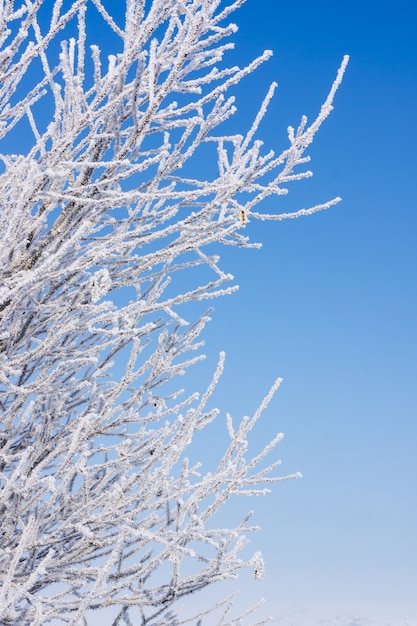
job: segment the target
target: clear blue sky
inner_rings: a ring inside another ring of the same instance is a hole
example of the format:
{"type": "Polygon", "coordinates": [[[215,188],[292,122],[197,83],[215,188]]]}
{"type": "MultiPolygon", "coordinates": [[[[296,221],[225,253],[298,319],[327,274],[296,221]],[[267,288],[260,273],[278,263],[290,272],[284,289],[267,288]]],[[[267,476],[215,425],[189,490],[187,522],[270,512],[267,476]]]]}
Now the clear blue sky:
{"type": "MultiPolygon", "coordinates": [[[[379,615],[372,624],[417,624],[417,420],[417,302],[416,285],[417,271],[416,154],[417,70],[416,7],[411,2],[280,2],[276,0],[249,0],[234,18],[240,26],[235,55],[241,64],[266,48],[274,50],[274,58],[237,90],[242,120],[249,119],[272,79],[280,86],[261,131],[268,147],[283,147],[287,124],[296,125],[302,112],[310,116],[317,112],[345,52],[352,57],[333,111],[310,149],[314,179],[295,184],[284,207],[296,209],[341,194],[344,202],[328,211],[308,218],[276,224],[250,224],[252,238],[264,243],[262,251],[226,251],[222,264],[235,275],[241,292],[218,303],[208,336],[208,351],[227,350],[227,368],[218,395],[220,404],[237,415],[253,410],[277,374],[285,379],[257,434],[262,441],[278,429],[287,433],[279,451],[284,471],[301,470],[304,479],[277,486],[269,499],[255,502],[256,519],[263,531],[252,541],[266,553],[267,576],[258,591],[269,599],[267,611],[279,625],[288,603],[311,612],[305,623],[315,624],[312,605],[329,626],[339,624],[335,617],[350,612],[361,626],[366,615],[379,615]]],[[[266,202],[265,211],[273,210],[273,201],[266,202]]],[[[250,588],[241,583],[246,598],[250,588]]]]}
{"type": "MultiPolygon", "coordinates": [[[[330,210],[307,218],[272,224],[250,222],[247,232],[254,241],[263,241],[262,251],[222,249],[222,268],[234,274],[241,291],[215,303],[215,314],[206,334],[208,362],[190,378],[209,377],[220,349],[227,352],[226,370],[215,396],[219,407],[237,417],[253,412],[278,375],[285,380],[254,436],[254,446],[261,446],[279,430],[287,434],[279,449],[283,473],[302,472],[304,479],[276,486],[269,498],[239,503],[229,511],[231,519],[253,507],[262,532],[252,537],[252,549],[262,549],[266,562],[266,580],[254,583],[248,575],[233,588],[240,588],[245,603],[264,595],[269,601],[263,614],[274,616],[274,624],[299,626],[320,624],[328,626],[411,626],[417,623],[416,583],[417,579],[417,323],[417,186],[416,181],[417,157],[417,9],[410,0],[333,2],[250,0],[233,16],[240,28],[232,58],[242,65],[269,48],[275,56],[235,90],[239,109],[235,123],[246,129],[272,80],[280,86],[259,131],[268,148],[284,149],[287,125],[297,125],[303,112],[312,118],[326,96],[344,54],[352,56],[332,113],[310,149],[314,179],[294,184],[288,198],[268,201],[263,208],[267,212],[304,208],[340,195],[344,202],[330,210]],[[304,616],[287,617],[289,606],[294,607],[304,616]],[[371,623],[363,620],[374,612],[377,616],[371,623]],[[341,620],[349,612],[357,621],[341,620]]],[[[219,439],[214,430],[204,442],[205,454],[219,439]]],[[[112,0],[106,6],[122,4],[112,0]]]]}

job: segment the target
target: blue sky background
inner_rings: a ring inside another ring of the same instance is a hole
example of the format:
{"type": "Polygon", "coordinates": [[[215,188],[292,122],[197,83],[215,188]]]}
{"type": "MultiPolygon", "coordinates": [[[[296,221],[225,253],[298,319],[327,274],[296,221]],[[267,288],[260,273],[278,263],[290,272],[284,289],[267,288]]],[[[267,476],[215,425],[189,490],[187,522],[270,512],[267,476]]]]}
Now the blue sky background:
{"type": "MultiPolygon", "coordinates": [[[[237,418],[254,411],[278,375],[285,379],[253,437],[254,450],[262,446],[279,430],[287,434],[278,451],[284,474],[301,471],[304,479],[277,485],[269,498],[235,503],[225,512],[226,523],[237,522],[246,510],[255,508],[254,522],[263,528],[252,540],[253,550],[262,549],[266,562],[266,580],[256,583],[246,574],[237,585],[246,605],[263,595],[269,600],[263,615],[273,615],[274,624],[345,626],[410,626],[417,623],[417,453],[417,355],[417,301],[416,126],[417,92],[417,10],[411,2],[282,2],[278,0],[249,0],[233,17],[240,27],[228,63],[246,64],[265,49],[273,49],[274,57],[234,90],[239,110],[233,123],[242,133],[250,124],[272,80],[280,85],[258,135],[277,152],[286,147],[286,126],[296,126],[304,112],[312,119],[325,99],[344,54],[352,56],[332,113],[309,151],[314,178],[294,184],[288,197],[269,200],[262,207],[265,212],[296,210],[342,195],[343,203],[314,216],[278,223],[250,223],[246,231],[253,241],[262,241],[262,250],[221,249],[222,268],[234,274],[241,291],[215,303],[214,319],[205,331],[207,362],[191,372],[190,383],[209,380],[220,350],[226,350],[226,369],[213,400],[237,418]]],[[[208,458],[222,437],[215,426],[197,445],[194,453],[208,458]]],[[[107,6],[123,4],[113,0],[107,6]]]]}
{"type": "MultiPolygon", "coordinates": [[[[314,179],[295,184],[283,207],[297,209],[341,194],[344,202],[328,211],[307,218],[275,224],[250,223],[251,238],[263,242],[262,251],[228,250],[222,254],[223,266],[236,275],[240,293],[218,302],[208,335],[208,351],[227,350],[227,369],[218,391],[219,404],[236,415],[253,410],[278,374],[285,379],[257,434],[261,442],[278,429],[287,433],[279,451],[285,471],[301,470],[304,479],[275,487],[272,497],[255,503],[256,519],[263,531],[252,541],[264,549],[268,577],[259,586],[278,625],[288,604],[312,611],[306,623],[313,623],[313,607],[322,618],[333,610],[328,624],[336,624],[336,615],[349,612],[359,619],[376,613],[375,624],[415,624],[417,619],[417,488],[416,421],[417,395],[416,317],[417,309],[416,121],[417,71],[416,8],[410,2],[278,2],[274,0],[249,0],[234,18],[240,26],[235,54],[240,64],[270,47],[275,56],[237,90],[240,120],[250,120],[270,81],[277,80],[280,88],[260,129],[268,147],[284,147],[287,124],[296,125],[303,112],[311,117],[318,111],[345,52],[352,57],[332,113],[310,149],[314,179]]],[[[281,210],[280,199],[265,202],[265,211],[281,210]]],[[[241,583],[246,596],[251,592],[241,583]]]]}

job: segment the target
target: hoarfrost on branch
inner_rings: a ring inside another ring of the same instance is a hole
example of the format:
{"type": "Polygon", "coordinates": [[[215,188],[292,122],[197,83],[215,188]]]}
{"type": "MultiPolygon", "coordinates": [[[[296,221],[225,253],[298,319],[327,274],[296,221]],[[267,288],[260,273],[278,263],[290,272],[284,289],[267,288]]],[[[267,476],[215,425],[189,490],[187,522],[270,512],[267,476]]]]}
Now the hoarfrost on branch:
{"type": "MultiPolygon", "coordinates": [[[[93,610],[109,607],[112,624],[180,624],[175,608],[181,599],[211,584],[236,577],[243,567],[252,566],[256,579],[264,573],[260,552],[248,560],[241,557],[250,517],[230,529],[216,526],[216,514],[232,496],[265,493],[269,483],[287,478],[275,475],[276,460],[265,466],[264,459],[282,438],[280,434],[256,457],[248,456],[247,437],[278,385],[278,380],[256,414],[235,424],[229,415],[226,420],[230,443],[210,473],[188,461],[187,452],[195,433],[208,425],[217,415],[209,400],[223,368],[223,354],[208,390],[201,396],[181,390],[177,378],[201,358],[201,334],[210,314],[188,321],[195,311],[190,304],[233,292],[232,277],[223,270],[211,244],[250,246],[245,231],[251,219],[282,219],[315,212],[336,203],[339,198],[290,214],[262,214],[262,199],[287,193],[286,184],[311,175],[301,167],[309,160],[305,152],[329,111],[347,62],[345,58],[320,113],[310,125],[304,117],[297,129],[288,128],[289,145],[280,155],[265,151],[256,134],[276,86],[272,85],[246,134],[223,135],[222,126],[235,111],[232,88],[271,56],[269,50],[243,68],[224,64],[236,27],[228,18],[244,1],[196,0],[127,0],[124,15],[110,15],[111,2],[103,0],[2,0],[0,7],[1,35],[0,68],[1,207],[0,224],[0,486],[0,622],[13,625],[88,624],[93,610]],[[97,24],[114,51],[108,57],[95,40],[97,24]]],[[[219,624],[234,624],[226,600],[219,624]]],[[[192,622],[203,623],[204,611],[192,622]]]]}

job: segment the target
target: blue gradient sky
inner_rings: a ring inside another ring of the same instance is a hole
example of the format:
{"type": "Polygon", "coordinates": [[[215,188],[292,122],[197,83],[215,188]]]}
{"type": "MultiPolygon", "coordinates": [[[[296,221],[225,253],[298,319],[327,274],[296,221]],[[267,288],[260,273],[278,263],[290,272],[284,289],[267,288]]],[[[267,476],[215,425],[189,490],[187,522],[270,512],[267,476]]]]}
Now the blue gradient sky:
{"type": "MultiPolygon", "coordinates": [[[[314,179],[294,184],[284,208],[302,208],[341,194],[344,203],[316,216],[275,224],[249,224],[251,238],[264,242],[262,251],[226,251],[222,265],[235,274],[240,293],[218,303],[208,336],[208,350],[226,349],[228,366],[219,390],[219,403],[236,414],[253,410],[277,374],[285,379],[258,432],[260,442],[279,429],[287,434],[279,450],[285,472],[301,470],[304,479],[275,487],[272,498],[255,502],[256,518],[263,532],[252,541],[266,553],[267,579],[259,585],[277,624],[282,624],[283,606],[316,607],[318,614],[354,612],[358,619],[374,612],[377,624],[417,623],[417,461],[416,446],[417,430],[416,279],[417,275],[416,152],[417,67],[416,8],[411,2],[279,2],[275,0],[249,0],[234,18],[239,25],[236,56],[241,64],[266,48],[274,49],[274,58],[237,90],[240,120],[252,116],[270,81],[277,80],[280,87],[260,130],[268,147],[283,147],[287,124],[297,125],[301,113],[316,114],[345,52],[352,57],[333,111],[310,149],[314,179]]],[[[266,202],[265,211],[272,212],[276,200],[266,202]]]]}
{"type": "MultiPolygon", "coordinates": [[[[246,130],[273,79],[280,85],[259,133],[267,148],[284,149],[288,124],[296,126],[304,113],[312,118],[320,108],[345,53],[351,54],[350,64],[335,101],[335,108],[310,149],[314,178],[293,185],[288,198],[266,201],[264,212],[295,210],[341,195],[343,203],[315,216],[273,224],[250,222],[246,231],[254,241],[263,241],[263,250],[222,249],[222,268],[234,274],[241,291],[215,303],[213,320],[205,332],[208,361],[191,373],[191,382],[209,380],[220,350],[226,350],[226,370],[214,397],[219,407],[237,417],[254,411],[278,375],[285,379],[253,437],[254,448],[259,448],[280,430],[287,434],[279,449],[283,473],[302,472],[304,479],[277,485],[269,498],[237,503],[227,510],[231,525],[251,507],[255,510],[254,521],[263,528],[252,540],[252,549],[263,549],[267,578],[259,583],[246,576],[232,589],[241,589],[245,605],[263,595],[269,600],[263,615],[273,615],[275,625],[342,626],[410,626],[417,623],[417,453],[417,353],[417,244],[416,170],[417,130],[417,8],[408,0],[358,2],[250,0],[232,18],[239,24],[235,51],[228,56],[241,65],[270,48],[275,56],[235,90],[238,108],[235,127],[246,130]]],[[[221,436],[214,428],[194,451],[208,456],[221,436]]],[[[105,6],[121,7],[119,0],[109,0],[105,6]]]]}

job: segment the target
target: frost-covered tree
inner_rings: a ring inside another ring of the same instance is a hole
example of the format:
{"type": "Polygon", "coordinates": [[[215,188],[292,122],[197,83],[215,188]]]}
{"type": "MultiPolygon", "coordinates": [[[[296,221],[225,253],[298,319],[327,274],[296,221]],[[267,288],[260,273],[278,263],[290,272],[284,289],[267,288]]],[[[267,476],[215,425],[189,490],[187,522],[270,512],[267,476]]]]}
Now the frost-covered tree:
{"type": "MultiPolygon", "coordinates": [[[[225,421],[230,442],[210,471],[188,461],[187,452],[195,434],[217,417],[209,399],[223,368],[223,354],[208,389],[201,395],[182,390],[179,376],[201,358],[201,334],[209,317],[190,304],[233,292],[232,277],[217,265],[220,245],[249,246],[245,231],[252,218],[277,220],[315,212],[336,203],[338,199],[296,213],[268,215],[257,211],[262,199],[286,193],[286,183],[307,177],[305,152],[329,111],[348,59],[344,61],[319,115],[310,125],[304,117],[296,130],[288,128],[289,145],[280,155],[265,151],[255,135],[276,86],[272,84],[252,124],[243,135],[221,132],[225,122],[235,111],[232,88],[270,56],[268,51],[245,67],[228,67],[223,61],[236,28],[228,18],[245,0],[129,0],[125,3],[107,0],[1,0],[0,101],[1,166],[0,177],[0,415],[0,623],[5,625],[88,624],[95,609],[109,608],[100,618],[110,624],[183,624],[175,614],[182,598],[216,582],[234,578],[244,566],[252,565],[255,577],[262,577],[262,559],[259,553],[248,559],[240,557],[249,518],[232,528],[218,526],[216,514],[232,496],[265,493],[269,482],[285,479],[274,472],[278,461],[264,462],[281,438],[280,434],[255,456],[247,455],[247,437],[278,385],[277,381],[255,415],[234,423],[229,415],[225,421]]],[[[220,624],[235,623],[225,607],[220,624]]],[[[192,621],[206,624],[203,612],[192,621]]]]}

